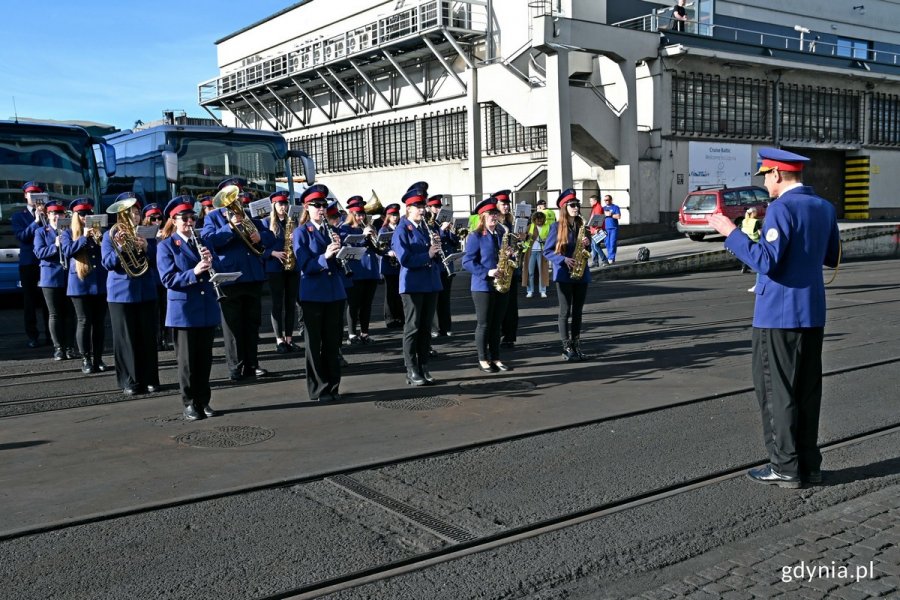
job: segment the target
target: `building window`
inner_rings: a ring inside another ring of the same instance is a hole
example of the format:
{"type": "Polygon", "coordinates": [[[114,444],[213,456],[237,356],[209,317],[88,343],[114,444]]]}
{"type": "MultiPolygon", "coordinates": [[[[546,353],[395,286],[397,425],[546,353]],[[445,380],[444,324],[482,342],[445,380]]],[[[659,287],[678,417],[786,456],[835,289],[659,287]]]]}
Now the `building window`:
{"type": "Polygon", "coordinates": [[[866,41],[838,37],[836,45],[836,55],[842,57],[864,60],[868,60],[870,47],[870,42],[866,41]]]}
{"type": "MultiPolygon", "coordinates": [[[[297,139],[289,141],[289,148],[293,150],[301,150],[306,152],[313,160],[316,166],[316,172],[323,172],[327,171],[327,164],[325,160],[324,143],[324,136],[320,134],[297,139]]],[[[298,158],[291,158],[291,166],[292,172],[295,176],[302,173],[302,166],[298,158]]]]}
{"type": "Polygon", "coordinates": [[[497,154],[542,151],[547,149],[547,133],[546,126],[525,127],[518,123],[510,114],[494,103],[484,103],[482,107],[484,150],[486,154],[497,154]]]}
{"type": "Polygon", "coordinates": [[[697,136],[711,136],[744,139],[767,139],[771,137],[770,97],[771,91],[770,83],[764,80],[741,77],[730,77],[722,80],[718,75],[682,72],[674,74],[672,80],[672,129],[674,134],[697,136]]]}
{"type": "Polygon", "coordinates": [[[423,159],[428,161],[458,159],[463,159],[467,157],[467,111],[463,107],[438,114],[433,114],[422,119],[422,131],[423,135],[422,154],[423,159]]]}
{"type": "Polygon", "coordinates": [[[877,93],[872,95],[870,105],[870,143],[882,145],[900,145],[900,96],[877,93]]]}
{"type": "Polygon", "coordinates": [[[780,87],[781,123],[780,136],[782,140],[816,142],[826,142],[856,144],[862,143],[861,110],[860,95],[859,91],[781,83],[780,87]]]}
{"type": "Polygon", "coordinates": [[[363,126],[328,134],[326,152],[329,171],[340,171],[364,168],[369,166],[367,158],[366,130],[363,126]]]}
{"type": "Polygon", "coordinates": [[[413,163],[417,162],[416,141],[416,122],[410,118],[395,122],[372,126],[372,166],[379,167],[413,163]]]}

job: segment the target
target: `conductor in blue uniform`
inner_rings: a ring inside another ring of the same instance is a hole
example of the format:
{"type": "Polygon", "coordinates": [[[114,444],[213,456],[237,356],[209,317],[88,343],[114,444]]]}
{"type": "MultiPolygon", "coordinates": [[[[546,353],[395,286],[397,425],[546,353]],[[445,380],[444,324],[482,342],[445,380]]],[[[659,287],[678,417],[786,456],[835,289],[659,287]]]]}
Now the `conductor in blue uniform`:
{"type": "Polygon", "coordinates": [[[314,184],[302,192],[301,199],[306,208],[299,225],[294,231],[292,243],[301,277],[300,298],[304,324],[304,336],[306,379],[309,399],[313,401],[341,401],[339,390],[341,378],[341,365],[339,355],[344,309],[347,296],[342,269],[336,258],[340,245],[338,235],[326,222],[326,216],[328,188],[320,184],[314,184]]]}
{"type": "Polygon", "coordinates": [[[756,482],[798,489],[803,483],[814,484],[822,482],[821,454],[816,446],[822,389],[822,368],[821,359],[826,311],[822,266],[836,267],[840,258],[840,238],[834,206],[801,182],[802,168],[809,158],[776,148],[764,148],[759,151],[761,166],[756,174],[764,176],[764,184],[773,200],[767,210],[761,238],[756,244],[724,215],[712,215],[708,222],[726,237],[725,247],[758,274],[752,333],[753,374],[754,384],[761,411],[764,439],[770,464],[749,471],[748,476],[756,482]]]}
{"type": "Polygon", "coordinates": [[[47,222],[45,207],[33,201],[32,194],[45,193],[44,185],[33,181],[28,181],[22,187],[27,209],[13,214],[11,218],[12,229],[19,245],[19,279],[23,295],[24,319],[28,347],[35,348],[40,344],[37,323],[37,311],[40,307],[41,313],[48,344],[52,341],[48,324],[49,314],[38,285],[40,274],[39,261],[35,255],[33,247],[35,234],[39,228],[46,226],[47,222]]]}
{"type": "Polygon", "coordinates": [[[403,202],[406,206],[406,216],[401,218],[392,238],[392,248],[400,264],[399,292],[402,299],[405,317],[403,336],[403,350],[407,384],[419,386],[434,383],[436,379],[431,375],[428,365],[430,353],[431,327],[441,286],[440,272],[443,267],[436,256],[441,249],[440,238],[432,235],[425,222],[426,198],[426,188],[415,185],[403,197],[403,202]]]}
{"type": "Polygon", "coordinates": [[[55,349],[53,357],[57,360],[76,357],[73,340],[75,332],[75,315],[73,306],[67,294],[67,264],[62,247],[61,228],[58,227],[59,219],[65,215],[65,206],[56,201],[48,201],[45,208],[48,221],[46,225],[37,229],[34,236],[34,254],[40,261],[40,276],[38,284],[42,291],[49,313],[49,328],[55,349]]]}
{"type": "MultiPolygon", "coordinates": [[[[257,219],[248,217],[243,211],[232,213],[224,207],[209,213],[204,220],[202,231],[202,243],[214,253],[222,272],[241,272],[239,279],[220,286],[224,296],[220,303],[225,354],[231,381],[238,381],[246,377],[267,375],[267,371],[258,365],[258,334],[261,321],[261,299],[263,283],[267,280],[264,264],[265,252],[275,249],[275,236],[257,219]],[[245,238],[237,232],[238,228],[245,227],[245,221],[253,223],[255,230],[245,238]]],[[[246,182],[238,177],[220,182],[220,190],[228,185],[240,185],[246,182]]]]}
{"type": "Polygon", "coordinates": [[[210,407],[210,377],[215,328],[220,322],[215,289],[210,280],[210,271],[213,266],[214,257],[206,247],[198,248],[194,231],[196,216],[194,209],[195,199],[190,196],[178,196],[168,203],[164,211],[168,219],[163,234],[164,238],[157,246],[157,263],[160,279],[167,292],[166,326],[173,330],[179,382],[182,399],[184,419],[190,421],[216,416],[216,412],[210,407]]]}

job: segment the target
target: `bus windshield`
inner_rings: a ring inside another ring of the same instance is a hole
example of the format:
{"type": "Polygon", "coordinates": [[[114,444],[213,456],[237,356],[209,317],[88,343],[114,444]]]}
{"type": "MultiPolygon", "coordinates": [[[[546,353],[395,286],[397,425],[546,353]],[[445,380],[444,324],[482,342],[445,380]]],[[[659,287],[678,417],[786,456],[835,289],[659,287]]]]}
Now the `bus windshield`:
{"type": "Polygon", "coordinates": [[[32,180],[44,183],[51,199],[60,200],[66,202],[80,196],[94,197],[95,191],[92,187],[92,175],[95,171],[93,151],[87,136],[81,136],[64,131],[50,136],[46,131],[36,132],[21,131],[4,127],[0,132],[0,226],[0,248],[16,247],[17,243],[12,234],[10,222],[13,213],[24,209],[25,202],[21,187],[24,183],[32,180]]]}
{"type": "Polygon", "coordinates": [[[277,156],[284,156],[284,151],[279,145],[279,140],[235,138],[217,138],[213,136],[191,137],[186,135],[173,140],[178,160],[178,185],[180,194],[198,195],[215,193],[220,182],[227,177],[242,177],[248,181],[247,191],[254,191],[256,198],[263,198],[276,191],[276,178],[285,178],[285,160],[277,156]]]}

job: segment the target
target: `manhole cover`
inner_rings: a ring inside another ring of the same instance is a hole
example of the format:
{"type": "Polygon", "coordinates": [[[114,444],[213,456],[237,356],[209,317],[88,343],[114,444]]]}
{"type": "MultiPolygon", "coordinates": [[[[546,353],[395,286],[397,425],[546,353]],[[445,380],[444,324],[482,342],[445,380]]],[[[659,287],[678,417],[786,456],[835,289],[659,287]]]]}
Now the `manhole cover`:
{"type": "Polygon", "coordinates": [[[441,397],[418,397],[414,398],[410,398],[394,400],[376,401],[375,406],[391,409],[400,410],[422,411],[459,405],[458,401],[452,399],[441,397]]]}
{"type": "Polygon", "coordinates": [[[223,426],[208,430],[198,430],[189,432],[176,436],[175,439],[178,443],[194,447],[217,448],[227,448],[251,445],[265,441],[274,436],[274,431],[260,427],[250,426],[223,426]]]}
{"type": "Polygon", "coordinates": [[[465,392],[471,394],[490,394],[495,395],[500,392],[511,393],[529,391],[535,389],[535,385],[533,382],[520,380],[502,380],[498,381],[488,381],[466,382],[460,384],[460,388],[465,392]]]}
{"type": "Polygon", "coordinates": [[[157,425],[167,425],[171,423],[178,422],[184,422],[183,418],[180,414],[176,416],[162,416],[146,417],[144,420],[149,423],[157,425]]]}

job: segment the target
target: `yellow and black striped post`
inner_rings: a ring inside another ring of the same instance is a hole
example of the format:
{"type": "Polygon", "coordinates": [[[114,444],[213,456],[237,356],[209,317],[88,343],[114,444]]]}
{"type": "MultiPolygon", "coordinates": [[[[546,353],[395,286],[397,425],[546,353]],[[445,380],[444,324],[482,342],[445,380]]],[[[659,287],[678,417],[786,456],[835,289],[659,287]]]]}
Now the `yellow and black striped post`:
{"type": "Polygon", "coordinates": [[[870,160],[870,156],[858,156],[856,157],[846,157],[845,162],[844,219],[869,219],[870,160]]]}

